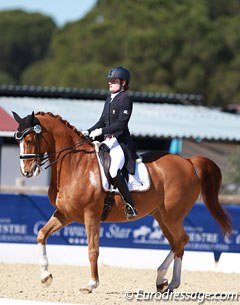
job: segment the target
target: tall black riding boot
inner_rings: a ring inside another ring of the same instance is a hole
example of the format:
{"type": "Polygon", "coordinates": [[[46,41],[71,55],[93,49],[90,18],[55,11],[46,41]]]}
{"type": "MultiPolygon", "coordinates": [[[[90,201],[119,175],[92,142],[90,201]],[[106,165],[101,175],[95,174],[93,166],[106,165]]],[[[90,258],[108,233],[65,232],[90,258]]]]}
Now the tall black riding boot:
{"type": "Polygon", "coordinates": [[[137,212],[135,208],[134,209],[134,204],[131,197],[130,191],[129,191],[127,183],[120,170],[118,170],[117,176],[114,178],[113,179],[115,185],[118,189],[123,199],[126,206],[125,212],[127,219],[130,219],[136,216],[137,214],[137,212]]]}

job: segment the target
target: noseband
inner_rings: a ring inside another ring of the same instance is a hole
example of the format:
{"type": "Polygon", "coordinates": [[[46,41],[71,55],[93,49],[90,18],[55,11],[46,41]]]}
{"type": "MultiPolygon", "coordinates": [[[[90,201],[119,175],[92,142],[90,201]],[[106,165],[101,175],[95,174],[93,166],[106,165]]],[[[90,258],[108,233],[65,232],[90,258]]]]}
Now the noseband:
{"type": "Polygon", "coordinates": [[[41,131],[41,126],[39,125],[35,125],[34,127],[30,127],[21,132],[17,131],[16,133],[15,131],[14,137],[17,142],[21,142],[24,139],[27,134],[34,133],[36,141],[36,149],[37,153],[33,154],[20,154],[20,159],[23,160],[31,160],[36,159],[37,161],[43,159],[43,154],[41,153],[39,153],[40,147],[39,142],[39,138],[41,131]]]}

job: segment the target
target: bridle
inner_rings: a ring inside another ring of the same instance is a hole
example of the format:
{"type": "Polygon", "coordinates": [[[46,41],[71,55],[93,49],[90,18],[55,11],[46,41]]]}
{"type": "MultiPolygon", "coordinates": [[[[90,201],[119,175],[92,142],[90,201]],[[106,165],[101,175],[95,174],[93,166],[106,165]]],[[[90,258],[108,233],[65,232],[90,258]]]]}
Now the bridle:
{"type": "Polygon", "coordinates": [[[46,169],[65,157],[68,154],[72,152],[77,148],[75,147],[81,146],[87,142],[91,142],[91,138],[87,138],[83,140],[79,143],[77,143],[73,146],[69,146],[49,155],[50,154],[46,154],[40,153],[40,139],[41,131],[42,131],[41,127],[38,123],[37,125],[27,128],[21,132],[17,131],[14,135],[15,140],[19,143],[23,140],[27,134],[34,133],[35,137],[36,147],[36,153],[34,154],[20,154],[19,158],[21,159],[19,160],[35,160],[38,166],[41,167],[51,159],[49,158],[56,155],[60,155],[61,152],[67,151],[64,155],[60,156],[52,162],[47,166],[43,169],[46,169]]]}
{"type": "Polygon", "coordinates": [[[44,154],[40,153],[40,142],[39,140],[40,134],[42,130],[40,125],[34,125],[36,126],[27,128],[21,132],[17,131],[14,135],[15,140],[19,143],[24,139],[27,134],[34,133],[35,137],[36,145],[36,151],[38,151],[34,154],[20,154],[20,160],[31,160],[36,159],[38,162],[38,160],[42,160],[44,158],[44,154]]]}

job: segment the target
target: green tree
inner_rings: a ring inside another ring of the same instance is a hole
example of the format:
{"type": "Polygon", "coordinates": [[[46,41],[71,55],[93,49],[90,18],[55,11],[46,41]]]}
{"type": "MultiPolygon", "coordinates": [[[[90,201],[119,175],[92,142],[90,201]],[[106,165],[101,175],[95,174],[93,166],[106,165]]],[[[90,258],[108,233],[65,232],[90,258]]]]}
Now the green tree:
{"type": "Polygon", "coordinates": [[[0,71],[0,84],[14,84],[14,81],[12,77],[8,74],[6,72],[0,71]]]}
{"type": "Polygon", "coordinates": [[[240,146],[236,146],[236,147],[229,156],[227,162],[227,171],[224,172],[223,179],[223,186],[224,184],[223,192],[226,193],[232,193],[230,192],[236,193],[236,191],[240,191],[240,187],[239,189],[240,183],[240,146]]]}
{"type": "MultiPolygon", "coordinates": [[[[131,89],[141,91],[161,91],[202,94],[206,97],[209,106],[225,106],[230,103],[240,103],[240,83],[239,79],[240,57],[240,45],[239,24],[240,0],[167,0],[139,0],[133,1],[125,0],[119,1],[98,0],[95,7],[81,20],[71,23],[55,31],[48,23],[49,19],[44,20],[44,33],[50,33],[41,56],[26,55],[33,61],[26,63],[23,55],[20,59],[21,52],[17,52],[22,69],[18,68],[22,83],[51,86],[90,87],[100,89],[106,89],[106,81],[104,76],[111,67],[121,65],[128,67],[132,73],[131,89]]],[[[5,71],[16,79],[14,72],[10,72],[10,68],[14,69],[16,60],[12,58],[8,58],[8,69],[4,68],[4,60],[0,55],[0,70],[5,71]]],[[[20,40],[11,33],[11,41],[20,40]]],[[[8,56],[9,52],[4,51],[4,59],[8,56]]],[[[12,19],[17,18],[18,15],[10,15],[12,19]]],[[[39,45],[45,44],[37,38],[39,45]]]]}
{"type": "Polygon", "coordinates": [[[21,74],[26,67],[38,60],[47,56],[48,55],[49,45],[56,27],[52,19],[40,14],[32,14],[24,12],[20,10],[14,11],[6,11],[0,12],[0,70],[7,72],[18,84],[21,74]]]}

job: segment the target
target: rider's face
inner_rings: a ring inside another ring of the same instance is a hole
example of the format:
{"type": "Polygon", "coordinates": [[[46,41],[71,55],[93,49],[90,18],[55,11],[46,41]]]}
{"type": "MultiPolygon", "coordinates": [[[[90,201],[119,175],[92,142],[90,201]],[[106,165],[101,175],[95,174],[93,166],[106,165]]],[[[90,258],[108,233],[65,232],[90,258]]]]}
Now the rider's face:
{"type": "Polygon", "coordinates": [[[113,79],[109,79],[108,83],[109,87],[109,91],[112,93],[115,93],[119,91],[124,84],[123,82],[121,85],[121,80],[118,78],[111,78],[113,79]]]}

